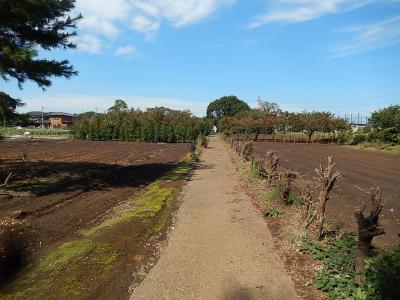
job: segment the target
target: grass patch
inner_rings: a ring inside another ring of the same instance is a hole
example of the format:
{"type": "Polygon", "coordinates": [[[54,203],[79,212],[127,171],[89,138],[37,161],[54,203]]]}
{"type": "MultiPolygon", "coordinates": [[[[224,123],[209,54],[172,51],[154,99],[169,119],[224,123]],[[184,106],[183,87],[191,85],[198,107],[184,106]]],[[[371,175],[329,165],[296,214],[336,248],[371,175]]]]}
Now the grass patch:
{"type": "Polygon", "coordinates": [[[304,201],[303,200],[298,194],[293,191],[290,191],[289,195],[288,204],[294,206],[302,206],[304,205],[304,201]]]}
{"type": "Polygon", "coordinates": [[[267,190],[262,192],[261,192],[259,196],[260,200],[264,201],[265,202],[269,202],[279,200],[281,197],[281,191],[276,187],[272,187],[267,190]]]}
{"type": "Polygon", "coordinates": [[[358,149],[372,151],[389,153],[400,154],[400,145],[392,145],[378,144],[364,143],[363,144],[344,146],[346,147],[354,149],[358,149]]]}
{"type": "Polygon", "coordinates": [[[253,183],[259,180],[260,178],[260,171],[255,161],[253,161],[251,165],[251,169],[249,171],[248,181],[251,183],[253,183]]]}
{"type": "Polygon", "coordinates": [[[271,208],[273,209],[269,209],[264,212],[265,217],[270,218],[276,218],[281,216],[285,213],[280,210],[276,208],[271,208]]]}
{"type": "Polygon", "coordinates": [[[160,181],[175,181],[184,178],[193,167],[195,162],[190,158],[187,158],[187,159],[180,163],[179,164],[177,168],[174,171],[170,172],[161,178],[160,181]]]}

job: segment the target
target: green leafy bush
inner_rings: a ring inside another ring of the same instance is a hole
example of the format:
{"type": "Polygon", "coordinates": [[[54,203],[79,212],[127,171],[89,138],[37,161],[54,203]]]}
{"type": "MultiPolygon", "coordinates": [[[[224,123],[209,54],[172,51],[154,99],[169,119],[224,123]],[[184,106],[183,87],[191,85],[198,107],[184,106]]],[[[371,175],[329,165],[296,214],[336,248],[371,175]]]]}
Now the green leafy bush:
{"type": "Polygon", "coordinates": [[[353,279],[355,274],[352,267],[356,252],[356,242],[353,236],[345,235],[338,239],[332,239],[325,241],[316,241],[307,239],[303,240],[301,247],[304,252],[313,254],[314,258],[322,262],[323,268],[320,270],[316,280],[316,287],[321,290],[328,293],[329,297],[332,299],[354,299],[354,297],[357,292],[357,286],[353,279]]]}
{"type": "Polygon", "coordinates": [[[337,135],[337,142],[340,144],[344,144],[348,143],[351,138],[351,133],[347,131],[339,131],[337,135]]]}
{"type": "Polygon", "coordinates": [[[207,148],[208,146],[209,141],[207,136],[203,134],[200,134],[200,138],[199,136],[201,146],[204,148],[207,148]]]}
{"type": "Polygon", "coordinates": [[[356,256],[357,243],[355,239],[352,235],[343,235],[341,238],[322,241],[316,241],[308,239],[304,239],[301,244],[302,251],[313,254],[314,258],[322,262],[323,266],[318,275],[316,281],[316,287],[321,290],[327,293],[330,299],[382,300],[391,299],[400,299],[400,247],[397,247],[393,252],[380,255],[367,259],[366,263],[364,288],[358,287],[354,280],[355,274],[352,266],[356,256]]]}
{"type": "Polygon", "coordinates": [[[366,275],[365,290],[367,295],[367,299],[375,300],[394,299],[400,299],[400,245],[391,253],[382,254],[376,257],[368,259],[366,263],[366,275]]]}
{"type": "Polygon", "coordinates": [[[381,135],[383,142],[388,143],[395,144],[399,144],[400,142],[400,129],[398,128],[396,128],[392,127],[394,128],[389,128],[382,131],[381,135]]]}
{"type": "Polygon", "coordinates": [[[367,140],[367,137],[368,135],[364,133],[357,133],[353,135],[350,142],[351,145],[357,145],[363,143],[367,140]]]}

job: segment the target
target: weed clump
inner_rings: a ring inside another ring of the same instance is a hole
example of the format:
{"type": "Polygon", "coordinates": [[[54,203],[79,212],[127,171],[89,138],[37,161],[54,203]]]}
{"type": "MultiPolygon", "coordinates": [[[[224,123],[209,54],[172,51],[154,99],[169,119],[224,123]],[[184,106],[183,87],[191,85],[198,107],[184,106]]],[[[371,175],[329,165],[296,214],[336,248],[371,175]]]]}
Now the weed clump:
{"type": "Polygon", "coordinates": [[[339,238],[333,238],[322,241],[312,240],[305,237],[300,243],[300,249],[305,253],[311,253],[323,266],[319,271],[316,281],[316,287],[321,290],[327,293],[330,299],[339,300],[344,299],[373,300],[400,299],[400,288],[398,283],[400,282],[400,246],[390,253],[381,254],[377,256],[366,259],[365,280],[362,288],[355,281],[356,274],[354,270],[354,262],[356,257],[357,245],[356,239],[351,235],[344,235],[339,238]]]}

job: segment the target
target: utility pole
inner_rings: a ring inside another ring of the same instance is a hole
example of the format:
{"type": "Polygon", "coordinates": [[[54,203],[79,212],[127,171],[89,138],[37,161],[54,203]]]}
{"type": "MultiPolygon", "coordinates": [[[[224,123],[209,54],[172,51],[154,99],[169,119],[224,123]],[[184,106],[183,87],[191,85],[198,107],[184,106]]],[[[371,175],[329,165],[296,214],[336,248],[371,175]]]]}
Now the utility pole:
{"type": "Polygon", "coordinates": [[[42,105],[41,123],[41,127],[43,130],[44,126],[44,110],[43,112],[44,108],[42,105]]]}

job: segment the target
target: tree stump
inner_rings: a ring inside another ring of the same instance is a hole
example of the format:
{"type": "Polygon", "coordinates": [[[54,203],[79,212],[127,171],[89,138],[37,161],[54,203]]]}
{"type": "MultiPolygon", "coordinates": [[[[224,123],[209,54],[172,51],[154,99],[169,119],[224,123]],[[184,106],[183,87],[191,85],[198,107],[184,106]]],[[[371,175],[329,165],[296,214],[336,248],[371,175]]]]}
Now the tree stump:
{"type": "Polygon", "coordinates": [[[323,226],[325,218],[326,204],[329,199],[329,195],[335,184],[337,180],[341,175],[339,172],[334,172],[333,170],[335,165],[333,157],[329,156],[328,159],[328,163],[326,167],[322,166],[322,161],[320,161],[320,166],[316,170],[317,175],[318,173],[320,184],[320,190],[318,200],[315,211],[315,219],[311,225],[310,223],[310,228],[315,239],[321,239],[323,230],[323,226]]]}
{"type": "Polygon", "coordinates": [[[285,173],[285,180],[286,178],[282,191],[282,198],[285,205],[287,205],[289,204],[289,200],[291,188],[291,186],[294,181],[297,177],[297,172],[296,172],[293,170],[287,170],[285,173]]]}
{"type": "Polygon", "coordinates": [[[370,190],[370,202],[368,215],[364,213],[367,206],[366,204],[360,209],[355,212],[355,217],[357,221],[358,227],[358,239],[357,254],[354,266],[356,273],[356,282],[362,287],[365,277],[364,271],[365,265],[365,259],[369,256],[372,242],[373,238],[377,236],[382,235],[385,233],[384,229],[380,228],[378,223],[380,214],[383,208],[382,197],[382,193],[380,188],[376,188],[370,190]]]}

